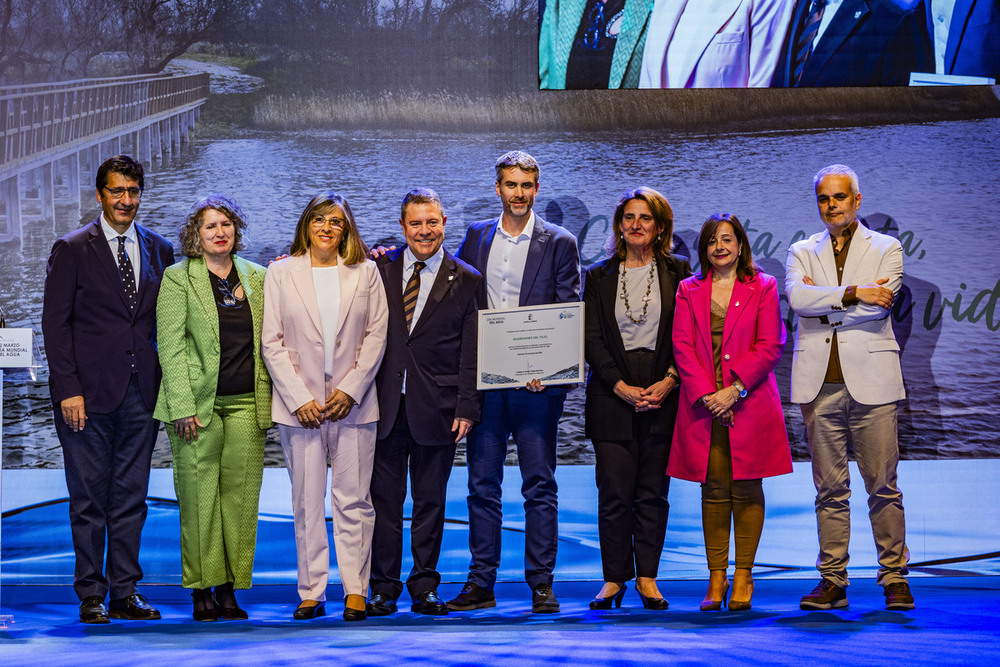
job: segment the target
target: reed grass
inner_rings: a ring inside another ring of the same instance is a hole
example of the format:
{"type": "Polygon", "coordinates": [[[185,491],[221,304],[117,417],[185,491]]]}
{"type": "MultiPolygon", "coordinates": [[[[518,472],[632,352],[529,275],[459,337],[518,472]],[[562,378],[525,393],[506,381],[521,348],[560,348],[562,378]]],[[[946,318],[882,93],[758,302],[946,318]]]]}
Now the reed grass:
{"type": "Polygon", "coordinates": [[[1000,87],[963,87],[815,89],[558,91],[525,91],[491,97],[441,92],[350,93],[338,95],[264,95],[253,109],[252,124],[258,129],[277,130],[389,128],[408,129],[485,131],[551,130],[582,131],[661,129],[696,132],[777,130],[962,119],[1000,116],[1000,87]]]}

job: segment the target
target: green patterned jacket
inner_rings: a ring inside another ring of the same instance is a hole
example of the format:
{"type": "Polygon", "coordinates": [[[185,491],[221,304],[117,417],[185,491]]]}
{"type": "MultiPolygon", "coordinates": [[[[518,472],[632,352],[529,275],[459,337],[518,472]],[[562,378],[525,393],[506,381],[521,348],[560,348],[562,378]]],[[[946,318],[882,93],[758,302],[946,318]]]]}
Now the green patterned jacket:
{"type": "MultiPolygon", "coordinates": [[[[218,382],[220,359],[220,341],[218,314],[206,263],[203,258],[187,258],[168,267],[164,272],[157,303],[157,349],[163,376],[153,417],[167,423],[196,414],[204,427],[211,420],[218,382]]],[[[261,329],[263,310],[265,268],[234,255],[233,260],[250,306],[253,325],[256,412],[258,426],[263,429],[271,427],[271,381],[261,355],[261,329]]]]}

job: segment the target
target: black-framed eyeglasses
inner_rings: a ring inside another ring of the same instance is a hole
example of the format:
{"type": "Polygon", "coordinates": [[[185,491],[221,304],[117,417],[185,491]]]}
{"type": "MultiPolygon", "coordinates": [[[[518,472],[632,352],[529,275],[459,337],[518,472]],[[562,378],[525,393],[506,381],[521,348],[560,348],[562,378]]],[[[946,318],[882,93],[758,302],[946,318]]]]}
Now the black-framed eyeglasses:
{"type": "Polygon", "coordinates": [[[131,199],[140,199],[142,195],[142,189],[137,187],[128,187],[130,188],[120,187],[110,188],[106,186],[102,187],[115,199],[122,199],[127,193],[131,199]]]}

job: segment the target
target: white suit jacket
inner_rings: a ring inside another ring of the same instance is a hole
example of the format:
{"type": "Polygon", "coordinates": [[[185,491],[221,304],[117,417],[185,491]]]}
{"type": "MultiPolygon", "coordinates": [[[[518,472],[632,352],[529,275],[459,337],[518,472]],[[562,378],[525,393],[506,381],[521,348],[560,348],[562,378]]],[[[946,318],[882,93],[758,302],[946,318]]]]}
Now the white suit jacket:
{"type": "MultiPolygon", "coordinates": [[[[264,287],[264,307],[262,331],[262,352],[273,383],[272,420],[279,424],[300,426],[294,411],[314,399],[322,406],[325,402],[324,341],[309,257],[308,253],[279,260],[268,267],[264,287]]],[[[351,396],[357,403],[343,420],[347,424],[363,424],[377,421],[379,414],[374,380],[386,347],[388,308],[380,275],[374,262],[366,260],[353,266],[339,262],[340,302],[338,332],[336,337],[332,378],[336,387],[351,396]]]]}
{"type": "Polygon", "coordinates": [[[792,403],[808,403],[815,399],[821,389],[828,365],[833,334],[837,332],[839,354],[845,383],[852,398],[863,404],[876,405],[892,403],[905,397],[899,357],[900,352],[892,328],[888,310],[877,306],[860,303],[844,308],[842,299],[847,286],[867,284],[881,278],[889,278],[885,286],[898,293],[902,283],[903,266],[901,245],[897,239],[873,231],[859,224],[850,245],[841,286],[837,281],[835,261],[829,231],[824,231],[791,245],[787,253],[785,291],[791,307],[799,317],[793,355],[791,399],[792,403]],[[803,276],[808,276],[816,286],[805,285],[803,276]]]}
{"type": "Polygon", "coordinates": [[[656,0],[648,25],[639,88],[661,88],[661,67],[667,62],[667,88],[710,88],[769,87],[794,10],[794,0],[689,0],[679,18],[667,8],[670,0],[656,0]]]}

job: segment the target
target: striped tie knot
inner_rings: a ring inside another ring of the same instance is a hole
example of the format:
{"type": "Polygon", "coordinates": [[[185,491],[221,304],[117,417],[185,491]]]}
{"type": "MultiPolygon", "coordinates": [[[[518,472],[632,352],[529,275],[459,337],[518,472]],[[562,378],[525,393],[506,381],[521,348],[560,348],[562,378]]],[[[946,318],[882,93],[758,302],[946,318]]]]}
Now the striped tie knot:
{"type": "Polygon", "coordinates": [[[406,324],[408,332],[410,330],[420,289],[420,272],[427,264],[421,261],[416,261],[413,266],[413,271],[405,287],[403,295],[403,304],[406,324]]]}

